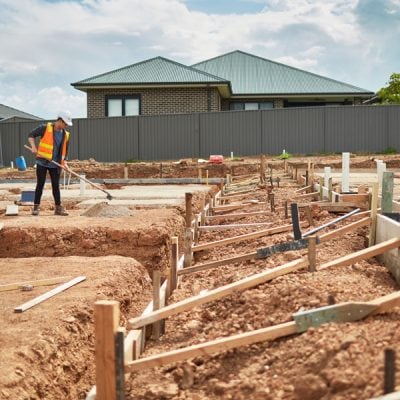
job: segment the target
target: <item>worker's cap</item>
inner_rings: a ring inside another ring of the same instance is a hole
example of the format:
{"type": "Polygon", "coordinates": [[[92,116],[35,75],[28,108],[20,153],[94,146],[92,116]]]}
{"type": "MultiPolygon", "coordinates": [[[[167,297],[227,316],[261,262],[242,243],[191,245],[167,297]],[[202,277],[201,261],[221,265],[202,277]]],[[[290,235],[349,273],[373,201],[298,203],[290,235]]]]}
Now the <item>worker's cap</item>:
{"type": "Polygon", "coordinates": [[[68,126],[72,126],[72,117],[70,111],[60,111],[57,115],[57,119],[61,118],[68,126]]]}

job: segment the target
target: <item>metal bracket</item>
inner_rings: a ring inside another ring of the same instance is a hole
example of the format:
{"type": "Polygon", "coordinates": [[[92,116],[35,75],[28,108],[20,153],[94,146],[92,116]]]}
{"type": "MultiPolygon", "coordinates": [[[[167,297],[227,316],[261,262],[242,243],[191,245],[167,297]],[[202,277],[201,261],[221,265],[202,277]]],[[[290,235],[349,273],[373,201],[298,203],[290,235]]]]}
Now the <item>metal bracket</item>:
{"type": "Polygon", "coordinates": [[[304,332],[310,327],[317,327],[323,324],[331,322],[348,322],[357,321],[365,317],[377,308],[378,306],[362,302],[356,303],[348,302],[335,305],[332,305],[314,309],[305,311],[301,311],[293,314],[293,318],[296,323],[298,332],[304,332]]]}
{"type": "MultiPolygon", "coordinates": [[[[257,249],[257,253],[256,257],[260,259],[268,257],[276,253],[281,253],[281,252],[297,250],[307,248],[308,244],[308,239],[300,239],[295,241],[280,243],[269,247],[261,248],[257,249]]],[[[319,244],[320,242],[319,238],[317,237],[316,243],[319,244]]]]}

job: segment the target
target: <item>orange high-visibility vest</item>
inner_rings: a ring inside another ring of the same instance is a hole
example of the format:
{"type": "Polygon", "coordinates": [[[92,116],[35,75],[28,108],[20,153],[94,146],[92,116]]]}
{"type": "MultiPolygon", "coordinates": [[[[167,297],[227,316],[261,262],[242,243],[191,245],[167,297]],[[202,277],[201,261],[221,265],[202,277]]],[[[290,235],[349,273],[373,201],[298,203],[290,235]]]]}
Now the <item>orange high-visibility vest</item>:
{"type": "MultiPolygon", "coordinates": [[[[37,158],[43,158],[48,160],[52,160],[53,150],[54,144],[53,125],[52,123],[48,123],[44,134],[39,143],[38,147],[37,158]]],[[[61,162],[63,166],[66,155],[67,147],[67,141],[68,143],[70,133],[67,131],[65,131],[65,137],[62,144],[61,162]]]]}

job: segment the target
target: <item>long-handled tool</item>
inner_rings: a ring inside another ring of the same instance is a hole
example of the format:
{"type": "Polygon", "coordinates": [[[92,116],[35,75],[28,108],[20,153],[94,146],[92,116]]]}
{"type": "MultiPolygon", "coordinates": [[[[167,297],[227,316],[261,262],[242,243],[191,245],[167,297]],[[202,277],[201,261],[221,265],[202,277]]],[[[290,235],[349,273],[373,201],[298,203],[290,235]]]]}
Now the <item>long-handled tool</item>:
{"type": "MultiPolygon", "coordinates": [[[[68,168],[68,169],[64,167],[64,166],[53,160],[48,160],[52,163],[70,173],[81,179],[89,184],[95,188],[102,191],[103,192],[107,195],[107,199],[110,200],[112,200],[112,195],[107,191],[89,180],[84,177],[80,175],[68,168]]],[[[29,145],[24,145],[24,147],[32,151],[31,147],[27,146],[29,145]]]]}

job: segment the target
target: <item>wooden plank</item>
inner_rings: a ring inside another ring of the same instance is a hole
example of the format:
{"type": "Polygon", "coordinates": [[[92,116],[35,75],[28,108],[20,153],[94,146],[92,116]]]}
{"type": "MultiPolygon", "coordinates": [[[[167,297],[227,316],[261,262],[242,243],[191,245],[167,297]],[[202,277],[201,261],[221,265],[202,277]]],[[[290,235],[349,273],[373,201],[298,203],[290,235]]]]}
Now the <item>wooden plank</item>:
{"type": "Polygon", "coordinates": [[[15,308],[13,312],[21,313],[44,301],[81,282],[87,278],[84,276],[79,276],[41,295],[15,308]]]}
{"type": "Polygon", "coordinates": [[[317,270],[320,270],[335,266],[343,266],[352,264],[358,261],[371,258],[390,250],[396,248],[400,247],[400,238],[393,238],[381,243],[348,255],[339,258],[321,265],[317,270]]]}
{"type": "MultiPolygon", "coordinates": [[[[203,244],[197,245],[192,247],[192,252],[196,252],[207,249],[222,245],[238,242],[245,240],[254,239],[259,237],[271,235],[288,231],[292,230],[292,224],[288,225],[280,226],[264,230],[247,234],[237,236],[203,244]]],[[[307,224],[303,223],[301,224],[307,224]]]]}
{"type": "Polygon", "coordinates": [[[272,212],[268,211],[253,211],[255,212],[250,212],[238,213],[228,214],[213,216],[206,216],[205,219],[213,221],[215,220],[234,219],[238,219],[243,218],[248,216],[263,215],[270,216],[272,212]]]}
{"type": "Polygon", "coordinates": [[[124,347],[124,359],[125,363],[132,362],[130,361],[134,360],[138,359],[141,353],[141,345],[142,337],[141,339],[142,332],[141,328],[137,330],[130,330],[125,338],[124,347]]]}
{"type": "Polygon", "coordinates": [[[319,236],[320,243],[328,241],[333,239],[337,237],[341,237],[346,233],[354,230],[360,227],[369,225],[371,223],[371,219],[370,217],[366,217],[364,218],[359,220],[352,223],[336,229],[326,233],[319,236]]]}
{"type": "Polygon", "coordinates": [[[319,197],[320,194],[319,191],[317,191],[315,192],[302,194],[294,196],[292,198],[297,200],[298,199],[303,199],[311,197],[311,198],[318,197],[319,197]]]}
{"type": "Polygon", "coordinates": [[[302,258],[288,263],[248,277],[232,283],[189,298],[174,304],[169,305],[159,310],[150,313],[144,316],[143,315],[129,320],[130,329],[136,329],[154,322],[193,308],[208,302],[216,300],[232,294],[232,293],[245,290],[258,285],[264,283],[277,277],[283,275],[299,270],[308,266],[308,260],[302,258]]]}
{"type": "MultiPolygon", "coordinates": [[[[308,185],[308,186],[303,187],[299,189],[295,190],[295,193],[300,193],[307,192],[307,190],[312,190],[313,188],[313,186],[312,185],[308,185]]],[[[319,190],[317,193],[319,194],[319,190]]]]}
{"type": "MultiPolygon", "coordinates": [[[[307,323],[303,328],[295,321],[291,321],[285,323],[249,332],[213,340],[208,342],[194,345],[184,348],[167,352],[161,354],[148,357],[128,363],[125,367],[126,372],[133,372],[149,368],[162,366],[171,363],[185,360],[199,356],[210,355],[246,345],[268,340],[272,340],[307,330],[307,323]]],[[[319,316],[327,313],[326,318],[322,318],[322,323],[334,321],[349,320],[358,320],[366,316],[385,311],[395,306],[400,305],[400,291],[387,295],[369,302],[353,303],[342,303],[338,305],[323,307],[305,312],[302,314],[314,314],[319,316]]],[[[321,318],[315,317],[311,322],[311,326],[315,324],[321,325],[321,318]]],[[[297,319],[302,318],[301,312],[293,315],[297,319]]],[[[310,318],[304,315],[304,321],[308,323],[310,318]]]]}
{"type": "Polygon", "coordinates": [[[282,337],[292,335],[296,333],[296,323],[292,321],[278,325],[227,337],[222,338],[176,350],[170,351],[159,355],[155,355],[142,359],[131,362],[124,367],[127,372],[132,372],[163,365],[188,359],[199,356],[210,355],[231,349],[256,343],[268,340],[273,340],[282,337]]]}
{"type": "Polygon", "coordinates": [[[244,190],[238,191],[236,192],[230,191],[234,193],[232,194],[231,194],[225,191],[228,189],[225,189],[221,196],[221,200],[223,200],[226,198],[238,197],[245,194],[252,193],[254,192],[254,189],[244,190]]]}
{"type": "Polygon", "coordinates": [[[30,285],[33,287],[42,286],[47,286],[52,285],[63,282],[64,282],[72,277],[69,276],[64,276],[60,277],[57,277],[39,280],[34,280],[8,284],[0,285],[0,292],[12,290],[17,290],[22,288],[23,286],[30,285]]]}
{"type": "Polygon", "coordinates": [[[244,208],[251,206],[262,205],[267,203],[259,201],[254,201],[248,200],[250,201],[238,204],[235,204],[223,206],[217,206],[212,208],[212,212],[215,213],[220,213],[237,210],[237,209],[244,208]]]}
{"type": "Polygon", "coordinates": [[[343,202],[350,202],[357,203],[359,202],[364,203],[369,201],[369,194],[340,194],[340,201],[343,202]]]}
{"type": "Polygon", "coordinates": [[[244,224],[216,225],[212,225],[202,226],[198,227],[198,230],[201,231],[222,230],[232,229],[235,228],[235,229],[239,228],[254,227],[270,225],[273,223],[269,222],[262,222],[260,223],[252,223],[244,224]]]}
{"type": "Polygon", "coordinates": [[[207,263],[185,268],[178,271],[178,275],[183,275],[192,273],[206,270],[214,268],[218,266],[229,264],[237,262],[240,262],[256,258],[258,252],[249,253],[229,258],[220,260],[218,260],[207,263]]]}
{"type": "Polygon", "coordinates": [[[370,314],[374,314],[383,313],[389,310],[394,307],[396,307],[400,305],[400,291],[397,291],[378,298],[368,302],[370,304],[375,305],[378,307],[370,314]]]}
{"type": "Polygon", "coordinates": [[[95,352],[96,374],[96,400],[117,400],[116,393],[116,356],[115,335],[118,329],[119,317],[119,305],[117,301],[104,300],[95,302],[94,314],[95,332],[95,352]]]}

